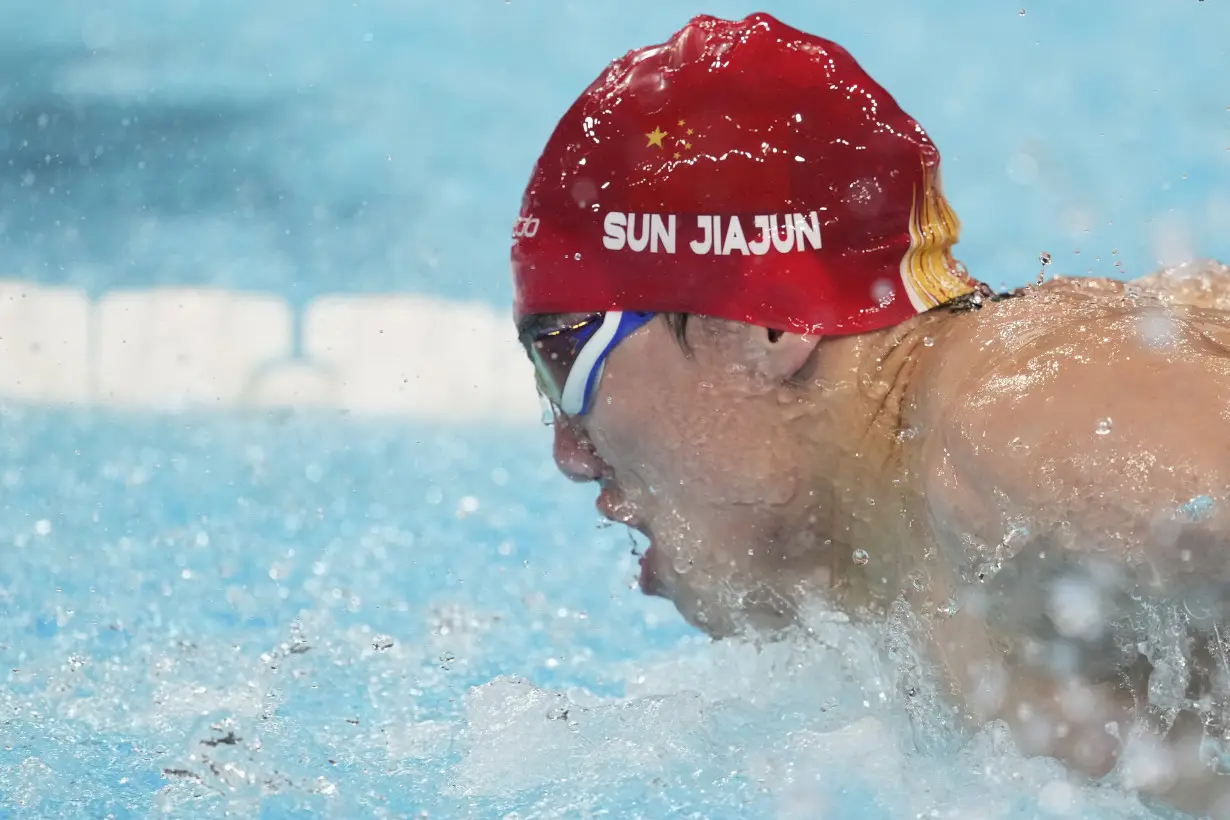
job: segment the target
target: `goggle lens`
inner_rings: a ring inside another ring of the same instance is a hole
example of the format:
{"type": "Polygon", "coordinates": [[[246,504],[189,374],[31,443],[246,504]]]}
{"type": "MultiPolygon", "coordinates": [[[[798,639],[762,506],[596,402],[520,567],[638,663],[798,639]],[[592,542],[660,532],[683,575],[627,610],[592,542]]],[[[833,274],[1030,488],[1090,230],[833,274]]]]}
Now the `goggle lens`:
{"type": "Polygon", "coordinates": [[[591,314],[566,325],[540,332],[531,339],[527,347],[535,368],[539,390],[554,406],[567,415],[583,415],[589,411],[602,373],[606,357],[617,344],[648,322],[655,314],[648,312],[611,312],[591,314]]]}

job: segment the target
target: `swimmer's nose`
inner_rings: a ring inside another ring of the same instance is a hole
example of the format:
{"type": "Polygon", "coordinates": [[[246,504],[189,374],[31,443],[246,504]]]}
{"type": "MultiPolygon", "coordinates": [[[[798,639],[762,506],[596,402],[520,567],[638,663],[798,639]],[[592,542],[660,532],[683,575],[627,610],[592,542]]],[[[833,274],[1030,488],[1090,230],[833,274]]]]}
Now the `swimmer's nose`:
{"type": "Polygon", "coordinates": [[[602,476],[604,464],[596,452],[592,442],[579,426],[562,414],[557,413],[554,425],[554,456],[558,469],[566,476],[575,482],[596,481],[602,476]]]}

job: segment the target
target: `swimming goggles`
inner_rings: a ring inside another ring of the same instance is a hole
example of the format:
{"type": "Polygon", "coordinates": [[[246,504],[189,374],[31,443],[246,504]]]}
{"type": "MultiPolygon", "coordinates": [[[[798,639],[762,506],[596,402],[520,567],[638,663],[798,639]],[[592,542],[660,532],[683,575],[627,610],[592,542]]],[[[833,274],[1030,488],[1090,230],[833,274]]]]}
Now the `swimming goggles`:
{"type": "Polygon", "coordinates": [[[594,313],[566,325],[541,331],[528,340],[527,349],[535,367],[539,390],[565,415],[583,416],[591,410],[607,356],[623,340],[650,321],[656,313],[612,311],[603,313],[594,313]]]}

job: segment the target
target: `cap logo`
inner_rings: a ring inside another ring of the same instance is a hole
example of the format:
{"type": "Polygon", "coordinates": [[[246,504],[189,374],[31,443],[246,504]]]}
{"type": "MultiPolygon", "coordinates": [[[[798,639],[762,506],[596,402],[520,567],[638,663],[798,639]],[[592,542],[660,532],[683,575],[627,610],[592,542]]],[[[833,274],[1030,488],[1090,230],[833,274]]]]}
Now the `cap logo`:
{"type": "Polygon", "coordinates": [[[514,222],[512,233],[513,238],[533,238],[537,233],[540,226],[540,220],[531,216],[519,218],[514,222]]]}

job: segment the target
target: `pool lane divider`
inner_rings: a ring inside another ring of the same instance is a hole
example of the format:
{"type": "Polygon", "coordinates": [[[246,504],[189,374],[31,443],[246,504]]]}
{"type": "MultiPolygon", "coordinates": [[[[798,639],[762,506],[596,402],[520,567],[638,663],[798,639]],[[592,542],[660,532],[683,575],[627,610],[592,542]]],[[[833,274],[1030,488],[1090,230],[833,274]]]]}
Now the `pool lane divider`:
{"type": "Polygon", "coordinates": [[[90,406],[147,411],[297,409],[334,410],[362,416],[397,417],[452,423],[536,424],[541,416],[531,368],[517,342],[510,316],[489,305],[410,294],[356,295],[327,293],[305,306],[301,312],[277,295],[209,288],[163,288],[111,291],[94,300],[81,289],[45,286],[22,280],[0,280],[0,401],[37,406],[90,406]]]}

